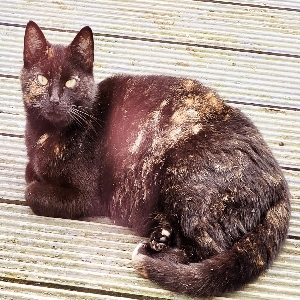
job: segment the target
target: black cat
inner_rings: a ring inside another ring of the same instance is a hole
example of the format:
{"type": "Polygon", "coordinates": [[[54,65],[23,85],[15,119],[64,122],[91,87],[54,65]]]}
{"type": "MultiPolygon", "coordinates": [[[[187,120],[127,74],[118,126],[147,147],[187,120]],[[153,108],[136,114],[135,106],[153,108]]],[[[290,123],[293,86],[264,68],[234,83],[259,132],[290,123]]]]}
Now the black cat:
{"type": "Polygon", "coordinates": [[[138,245],[133,254],[133,264],[142,275],[171,290],[197,296],[217,295],[237,289],[256,278],[269,267],[278,253],[287,234],[290,212],[289,193],[287,184],[277,163],[255,126],[240,111],[225,104],[214,91],[191,79],[162,76],[140,76],[120,75],[108,78],[97,85],[93,78],[94,44],[91,28],[86,27],[81,30],[69,46],[53,45],[47,41],[39,27],[32,21],[27,24],[24,41],[24,66],[21,73],[23,99],[27,115],[26,142],[29,161],[26,171],[27,188],[25,194],[26,201],[36,214],[53,217],[72,218],[82,218],[92,216],[108,216],[118,224],[132,228],[140,235],[149,237],[149,241],[138,245]]]}

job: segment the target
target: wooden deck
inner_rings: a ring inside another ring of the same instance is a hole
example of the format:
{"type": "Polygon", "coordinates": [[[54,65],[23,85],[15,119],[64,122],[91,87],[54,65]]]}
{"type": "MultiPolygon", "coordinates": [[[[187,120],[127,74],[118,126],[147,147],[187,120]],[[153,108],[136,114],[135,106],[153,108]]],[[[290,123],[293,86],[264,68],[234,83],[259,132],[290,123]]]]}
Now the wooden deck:
{"type": "Polygon", "coordinates": [[[96,222],[83,222],[39,217],[32,214],[29,208],[24,205],[24,169],[26,162],[24,139],[25,119],[18,76],[22,65],[24,27],[30,18],[44,28],[46,36],[51,42],[68,44],[73,38],[75,33],[86,25],[91,26],[95,34],[95,74],[97,81],[116,73],[151,74],[164,74],[196,78],[215,89],[229,103],[242,109],[260,129],[281,165],[291,188],[292,198],[292,216],[288,240],[282,252],[271,269],[243,290],[217,299],[300,299],[300,40],[300,2],[280,0],[217,0],[213,1],[137,0],[76,1],[66,0],[2,0],[0,4],[0,163],[0,299],[96,299],[189,299],[163,290],[137,275],[131,265],[131,252],[140,238],[135,236],[127,229],[114,226],[107,219],[96,222]]]}

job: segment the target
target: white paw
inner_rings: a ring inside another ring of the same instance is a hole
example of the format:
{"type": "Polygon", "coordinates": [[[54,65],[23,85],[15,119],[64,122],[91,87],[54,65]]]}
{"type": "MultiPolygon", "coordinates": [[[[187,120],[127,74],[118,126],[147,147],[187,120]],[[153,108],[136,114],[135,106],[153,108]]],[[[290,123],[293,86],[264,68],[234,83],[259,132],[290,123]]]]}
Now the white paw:
{"type": "Polygon", "coordinates": [[[163,237],[161,238],[160,239],[161,243],[159,243],[155,241],[154,240],[150,242],[150,247],[154,250],[158,252],[159,252],[165,248],[166,248],[166,244],[164,243],[168,240],[163,237]]]}
{"type": "Polygon", "coordinates": [[[135,261],[139,259],[144,255],[140,253],[140,249],[144,247],[144,244],[140,242],[136,247],[132,253],[132,260],[135,261]]]}
{"type": "Polygon", "coordinates": [[[139,274],[145,278],[148,278],[148,274],[147,271],[144,266],[145,264],[145,259],[148,257],[140,252],[144,251],[141,249],[145,247],[145,243],[139,243],[134,250],[132,254],[132,262],[134,267],[139,274]]]}
{"type": "Polygon", "coordinates": [[[150,239],[150,247],[154,250],[158,252],[162,251],[163,249],[167,247],[171,234],[171,232],[165,229],[161,229],[161,232],[160,230],[156,230],[151,234],[150,239]]]}
{"type": "Polygon", "coordinates": [[[166,237],[169,238],[171,234],[168,230],[164,229],[163,228],[161,234],[166,237]]]}

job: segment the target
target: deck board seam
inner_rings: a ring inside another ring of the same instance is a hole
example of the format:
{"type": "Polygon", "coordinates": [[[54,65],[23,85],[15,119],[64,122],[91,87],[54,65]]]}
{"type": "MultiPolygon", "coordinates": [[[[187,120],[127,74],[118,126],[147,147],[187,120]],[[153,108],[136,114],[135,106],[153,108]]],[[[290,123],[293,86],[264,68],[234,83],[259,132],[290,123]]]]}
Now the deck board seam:
{"type": "MultiPolygon", "coordinates": [[[[109,34],[102,34],[98,32],[94,32],[94,36],[109,38],[113,38],[126,40],[147,42],[182,46],[202,48],[205,49],[212,49],[217,50],[238,52],[245,53],[264,55],[280,57],[296,58],[298,59],[300,58],[300,54],[293,54],[277,52],[259,50],[255,50],[243,48],[226,47],[214,45],[206,44],[202,44],[190,42],[177,41],[170,39],[164,39],[150,38],[134,36],[127,35],[109,34]]],[[[70,33],[74,34],[78,32],[76,30],[60,29],[53,27],[49,27],[41,26],[40,28],[43,30],[47,30],[59,32],[70,33]]],[[[24,28],[26,27],[25,23],[24,25],[13,23],[0,22],[0,26],[19,27],[24,28]]]]}
{"type": "Polygon", "coordinates": [[[194,0],[192,1],[199,2],[207,2],[226,5],[231,5],[244,7],[257,8],[268,9],[272,10],[287,11],[296,12],[300,12],[300,9],[294,8],[282,7],[278,6],[264,5],[255,4],[243,3],[238,3],[229,1],[211,0],[194,0]]]}
{"type": "MultiPolygon", "coordinates": [[[[111,291],[86,287],[61,284],[52,282],[48,282],[29,280],[22,279],[16,278],[4,277],[0,276],[0,281],[20,284],[32,286],[36,286],[48,288],[54,288],[60,290],[72,291],[77,292],[93,294],[112,296],[121,297],[125,299],[127,298],[132,299],[154,300],[158,298],[157,297],[153,297],[135,294],[126,293],[122,292],[111,291]]],[[[162,299],[168,299],[165,295],[162,299]]]]}

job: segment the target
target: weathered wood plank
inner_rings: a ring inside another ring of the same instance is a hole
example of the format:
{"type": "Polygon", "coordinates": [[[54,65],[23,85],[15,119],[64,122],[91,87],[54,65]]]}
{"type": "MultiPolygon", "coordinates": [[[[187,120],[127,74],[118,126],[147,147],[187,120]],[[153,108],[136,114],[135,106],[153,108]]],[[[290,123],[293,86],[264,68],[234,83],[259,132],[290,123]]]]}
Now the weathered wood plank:
{"type": "MultiPolygon", "coordinates": [[[[71,288],[78,292],[83,289],[89,289],[96,293],[114,292],[116,296],[120,293],[139,295],[157,298],[176,299],[176,295],[159,288],[154,284],[138,276],[131,266],[131,253],[140,238],[132,235],[128,229],[104,223],[87,222],[47,218],[34,216],[27,207],[4,204],[0,204],[0,223],[1,227],[0,240],[0,254],[2,261],[0,268],[0,278],[9,281],[40,282],[41,286],[59,286],[63,289],[71,288]]],[[[300,260],[295,259],[295,253],[300,254],[300,246],[299,241],[289,239],[283,251],[272,268],[256,282],[247,286],[243,291],[228,296],[227,298],[240,298],[247,299],[256,296],[259,292],[282,293],[284,299],[297,295],[300,279],[300,260]]]]}
{"type": "Polygon", "coordinates": [[[4,203],[24,203],[24,169],[27,161],[23,137],[25,120],[18,77],[22,63],[24,26],[31,18],[50,30],[44,31],[51,42],[69,44],[77,30],[86,25],[90,25],[95,33],[96,58],[95,73],[97,81],[115,73],[152,74],[164,74],[196,78],[216,89],[222,97],[244,111],[259,128],[282,166],[291,188],[292,198],[292,216],[290,230],[290,238],[272,268],[256,282],[249,285],[243,290],[217,299],[300,299],[300,246],[299,242],[300,232],[300,117],[299,91],[300,36],[299,1],[268,0],[261,2],[257,0],[243,0],[187,1],[181,2],[156,0],[152,1],[119,0],[90,3],[83,1],[42,1],[29,0],[12,1],[1,1],[0,25],[0,203],[0,254],[2,261],[0,268],[0,299],[7,299],[124,299],[187,299],[182,296],[165,291],[137,275],[131,266],[131,252],[140,238],[135,236],[127,229],[111,225],[107,220],[101,220],[97,223],[46,218],[34,216],[28,207],[4,203]]]}
{"type": "MultiPolygon", "coordinates": [[[[117,73],[150,74],[163,74],[196,78],[208,85],[216,88],[224,98],[233,101],[293,108],[300,110],[299,95],[299,88],[300,76],[298,70],[300,58],[279,57],[271,55],[263,55],[252,53],[239,52],[169,44],[136,40],[129,40],[118,38],[95,36],[95,76],[98,81],[109,75],[117,73]]],[[[4,32],[12,45],[2,44],[0,60],[0,74],[18,77],[22,64],[23,42],[24,28],[9,28],[0,26],[0,32],[4,32]]],[[[46,35],[51,42],[69,43],[73,39],[74,33],[45,31],[46,35]]],[[[15,90],[11,96],[16,96],[15,90]]]]}
{"type": "Polygon", "coordinates": [[[259,7],[266,8],[276,9],[289,11],[290,10],[300,11],[300,2],[297,0],[263,0],[265,1],[257,0],[208,0],[204,0],[204,1],[227,4],[227,3],[239,5],[245,5],[251,8],[253,6],[259,7]]]}
{"type": "Polygon", "coordinates": [[[55,288],[47,287],[35,286],[26,284],[22,284],[7,282],[0,281],[0,295],[2,300],[54,300],[52,299],[68,300],[72,299],[73,300],[122,300],[126,299],[130,300],[135,298],[120,297],[116,296],[94,294],[90,292],[82,292],[63,290],[59,290],[55,288]]]}
{"type": "Polygon", "coordinates": [[[86,1],[72,1],[68,0],[60,1],[47,0],[42,2],[36,1],[14,1],[4,0],[1,9],[1,22],[12,24],[24,24],[29,19],[34,19],[44,27],[78,30],[78,26],[91,25],[97,33],[102,34],[137,37],[138,38],[154,39],[179,43],[204,44],[213,47],[223,47],[290,54],[291,55],[299,55],[300,46],[292,41],[300,37],[300,21],[298,17],[298,12],[287,10],[288,11],[259,7],[254,7],[231,5],[229,0],[227,3],[203,1],[184,1],[184,10],[182,4],[173,0],[139,1],[135,0],[127,1],[122,0],[114,1],[112,6],[111,1],[104,1],[86,4],[86,1]]]}

